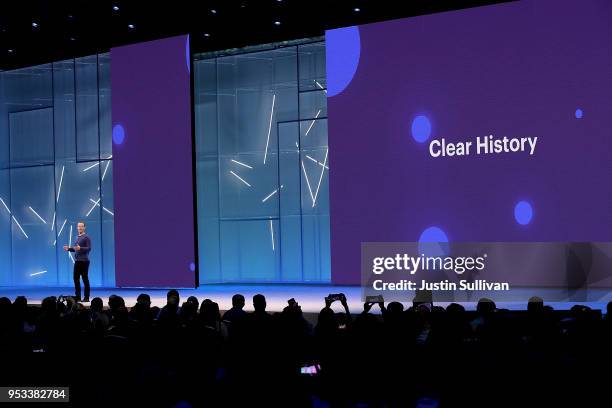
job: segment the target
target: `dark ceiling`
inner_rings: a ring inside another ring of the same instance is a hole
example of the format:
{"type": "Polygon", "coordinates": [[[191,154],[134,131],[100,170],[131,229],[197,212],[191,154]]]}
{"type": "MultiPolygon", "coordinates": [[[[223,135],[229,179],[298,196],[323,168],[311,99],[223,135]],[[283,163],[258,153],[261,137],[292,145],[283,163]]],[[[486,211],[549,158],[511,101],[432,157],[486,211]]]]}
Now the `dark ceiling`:
{"type": "Polygon", "coordinates": [[[452,1],[430,0],[214,0],[193,1],[177,0],[168,1],[128,0],[120,1],[98,0],[14,0],[3,3],[0,18],[0,70],[10,69],[107,51],[114,46],[187,33],[191,34],[192,50],[196,52],[211,51],[323,35],[325,29],[497,3],[501,0],[458,0],[452,1]]]}

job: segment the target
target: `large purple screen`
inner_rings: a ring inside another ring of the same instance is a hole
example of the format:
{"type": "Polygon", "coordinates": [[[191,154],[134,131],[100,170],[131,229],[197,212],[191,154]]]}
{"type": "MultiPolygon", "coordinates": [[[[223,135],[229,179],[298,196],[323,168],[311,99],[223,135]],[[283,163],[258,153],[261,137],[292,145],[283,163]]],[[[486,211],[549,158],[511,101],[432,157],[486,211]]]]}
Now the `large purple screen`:
{"type": "Polygon", "coordinates": [[[191,107],[188,36],[181,36],[156,41],[112,48],[111,58],[113,144],[113,175],[115,218],[115,256],[116,282],[117,286],[142,287],[193,287],[195,283],[194,204],[193,199],[191,107]]]}
{"type": "Polygon", "coordinates": [[[359,283],[360,242],[391,241],[535,242],[612,241],[612,3],[608,0],[525,0],[509,3],[327,31],[326,36],[328,76],[332,280],[336,283],[359,283]]]}

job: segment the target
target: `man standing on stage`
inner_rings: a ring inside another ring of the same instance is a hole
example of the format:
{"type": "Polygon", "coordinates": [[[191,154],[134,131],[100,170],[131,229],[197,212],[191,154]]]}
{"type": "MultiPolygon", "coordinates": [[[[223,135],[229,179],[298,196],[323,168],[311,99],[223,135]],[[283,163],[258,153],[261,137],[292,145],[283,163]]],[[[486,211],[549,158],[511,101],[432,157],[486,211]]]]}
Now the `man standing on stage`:
{"type": "Polygon", "coordinates": [[[91,241],[89,237],[85,232],[85,223],[80,221],[77,225],[78,235],[73,246],[66,245],[63,247],[65,251],[75,252],[74,261],[75,259],[73,274],[75,289],[76,300],[81,302],[81,295],[80,278],[82,277],[84,285],[84,297],[83,302],[89,302],[90,286],[88,276],[89,262],[89,253],[91,250],[91,241]]]}

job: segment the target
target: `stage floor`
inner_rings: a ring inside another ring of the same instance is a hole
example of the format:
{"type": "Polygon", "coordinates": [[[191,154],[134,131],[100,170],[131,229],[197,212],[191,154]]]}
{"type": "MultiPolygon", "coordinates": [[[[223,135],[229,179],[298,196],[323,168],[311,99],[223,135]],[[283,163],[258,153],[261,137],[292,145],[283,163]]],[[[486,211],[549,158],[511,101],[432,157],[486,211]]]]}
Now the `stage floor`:
{"type": "MultiPolygon", "coordinates": [[[[361,298],[361,288],[357,286],[278,284],[207,284],[195,289],[179,289],[182,303],[189,296],[196,296],[200,302],[205,298],[209,298],[218,303],[221,311],[231,308],[231,296],[239,292],[246,297],[245,310],[252,310],[252,296],[259,293],[266,296],[269,312],[280,311],[287,305],[288,298],[295,298],[306,313],[318,313],[324,305],[324,297],[331,293],[344,293],[347,297],[351,313],[360,313],[363,309],[361,298]]],[[[592,290],[569,295],[565,292],[551,289],[534,291],[525,289],[520,301],[496,301],[498,307],[514,310],[525,310],[529,297],[535,295],[542,297],[545,303],[559,310],[568,309],[577,304],[586,305],[594,309],[600,309],[605,313],[607,302],[612,301],[612,291],[592,290]]],[[[166,303],[166,289],[124,288],[92,288],[91,297],[101,297],[106,305],[109,295],[116,294],[122,296],[129,308],[134,305],[139,294],[144,292],[150,294],[153,305],[162,306],[166,303]]],[[[40,304],[43,298],[53,295],[73,295],[73,287],[50,287],[46,288],[30,287],[0,287],[0,296],[5,296],[13,300],[20,295],[26,296],[30,304],[40,304]]],[[[454,301],[465,306],[467,310],[474,310],[478,299],[488,293],[475,293],[468,299],[459,299],[454,301]]],[[[450,301],[434,301],[434,304],[445,307],[450,301]]],[[[408,295],[405,304],[409,306],[412,295],[408,295]]],[[[333,307],[339,311],[339,304],[333,307]]],[[[378,308],[373,308],[373,312],[377,312],[378,308]]],[[[489,297],[497,299],[494,295],[489,297]]]]}

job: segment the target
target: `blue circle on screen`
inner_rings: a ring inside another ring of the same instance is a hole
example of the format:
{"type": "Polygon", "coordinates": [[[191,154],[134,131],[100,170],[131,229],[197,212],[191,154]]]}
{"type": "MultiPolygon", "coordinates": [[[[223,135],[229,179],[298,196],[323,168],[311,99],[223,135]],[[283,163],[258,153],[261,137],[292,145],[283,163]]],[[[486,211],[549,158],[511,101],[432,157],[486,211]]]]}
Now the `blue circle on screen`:
{"type": "Polygon", "coordinates": [[[516,222],[522,225],[526,225],[530,223],[532,219],[533,215],[533,210],[531,204],[525,201],[521,201],[516,204],[514,211],[514,215],[516,222]]]}
{"type": "Polygon", "coordinates": [[[326,58],[327,80],[327,96],[329,97],[341,94],[351,82],[357,70],[359,64],[361,47],[359,27],[355,26],[330,30],[326,31],[326,58]]]}
{"type": "Polygon", "coordinates": [[[112,134],[113,142],[118,145],[122,144],[124,142],[125,136],[125,132],[123,126],[119,124],[116,124],[113,128],[112,134]]]}
{"type": "Polygon", "coordinates": [[[191,262],[189,266],[189,267],[192,272],[195,271],[196,267],[194,262],[191,262]]]}
{"type": "Polygon", "coordinates": [[[425,229],[421,234],[418,241],[419,242],[418,246],[419,254],[423,254],[426,256],[447,256],[450,252],[450,247],[448,238],[445,232],[440,227],[432,226],[425,229]]]}
{"type": "Polygon", "coordinates": [[[583,112],[582,110],[578,108],[575,112],[575,116],[577,119],[581,119],[583,116],[583,112]]]}
{"type": "Polygon", "coordinates": [[[431,135],[431,122],[426,116],[422,115],[417,115],[413,120],[411,129],[412,131],[412,136],[414,140],[420,143],[423,143],[428,140],[431,135]]]}

